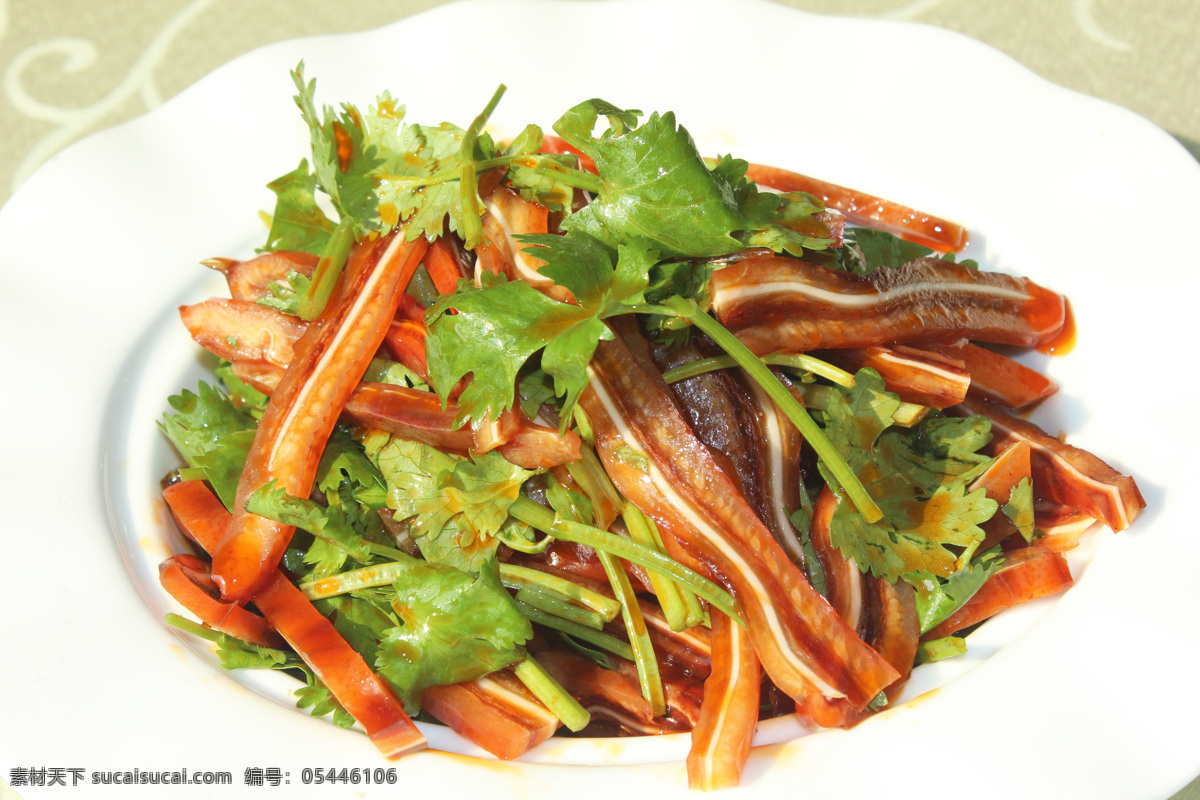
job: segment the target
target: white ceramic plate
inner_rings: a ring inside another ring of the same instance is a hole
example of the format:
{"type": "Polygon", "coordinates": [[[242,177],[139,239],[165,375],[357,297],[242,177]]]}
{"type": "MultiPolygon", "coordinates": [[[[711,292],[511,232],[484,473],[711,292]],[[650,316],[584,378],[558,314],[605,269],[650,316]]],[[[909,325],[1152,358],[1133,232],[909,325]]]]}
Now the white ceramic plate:
{"type": "MultiPolygon", "coordinates": [[[[973,636],[970,657],[920,670],[905,702],[857,727],[756,747],[739,792],[758,797],[781,790],[819,797],[916,796],[1163,798],[1200,772],[1194,729],[1200,700],[1192,685],[1200,646],[1199,538],[1180,498],[1199,484],[1189,410],[1197,385],[1186,356],[1200,262],[1188,231],[1200,214],[1200,166],[1166,134],[1129,112],[1055,87],[976,42],[941,30],[905,24],[817,17],[762,2],[507,1],[453,3],[377,31],[280,43],[234,60],[146,117],[81,142],[44,165],[0,212],[0,330],[5,344],[3,602],[0,606],[0,768],[78,770],[84,783],[103,771],[229,772],[232,785],[190,788],[188,796],[260,795],[271,790],[247,784],[246,769],[279,769],[292,797],[484,790],[493,796],[685,794],[684,740],[551,744],[518,765],[430,752],[386,765],[365,738],[291,710],[278,676],[229,676],[160,620],[172,606],[157,587],[155,566],[173,546],[153,487],[171,460],[154,427],[168,395],[199,377],[198,358],[173,310],[220,289],[196,262],[212,255],[246,256],[265,238],[256,213],[273,203],[263,184],[295,166],[307,147],[287,71],[303,58],[322,102],[367,104],[385,88],[407,104],[411,121],[470,121],[500,81],[511,87],[493,120],[500,135],[535,120],[547,128],[564,109],[590,96],[648,110],[674,110],[708,153],[724,152],[813,174],[959,220],[974,231],[969,253],[991,268],[1023,273],[1072,297],[1080,343],[1067,358],[1038,362],[1065,386],[1036,416],[1136,477],[1151,507],[1126,534],[1096,532],[1074,560],[1077,585],[1061,597],[1004,614],[973,636]],[[304,769],[396,767],[399,786],[305,786],[304,769]]],[[[778,723],[765,728],[763,741],[790,738],[796,730],[778,723]]],[[[129,796],[135,790],[99,785],[88,796],[129,796]]]]}

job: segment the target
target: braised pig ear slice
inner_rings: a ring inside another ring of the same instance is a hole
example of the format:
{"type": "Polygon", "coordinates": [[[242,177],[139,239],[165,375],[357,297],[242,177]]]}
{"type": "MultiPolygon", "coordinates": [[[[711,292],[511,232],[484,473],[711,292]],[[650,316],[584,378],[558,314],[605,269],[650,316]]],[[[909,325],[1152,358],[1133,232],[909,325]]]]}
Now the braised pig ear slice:
{"type": "Polygon", "coordinates": [[[748,631],[722,613],[713,614],[713,671],[704,684],[704,703],[692,734],[692,744],[686,761],[690,788],[706,791],[736,786],[749,753],[758,717],[761,692],[761,672],[748,631]]]}
{"type": "Polygon", "coordinates": [[[285,282],[290,272],[296,272],[306,276],[311,276],[319,260],[317,256],[306,252],[288,251],[274,251],[242,262],[224,258],[215,258],[204,261],[204,264],[222,273],[225,278],[232,298],[236,300],[256,301],[270,293],[270,283],[285,282]]]}
{"type": "MultiPolygon", "coordinates": [[[[308,598],[277,569],[272,566],[265,590],[255,598],[255,603],[272,628],[280,634],[329,688],[334,697],[366,730],[372,741],[387,758],[395,758],[426,747],[426,741],[389,687],[345,640],[329,620],[320,613],[308,598]]],[[[164,489],[163,496],[181,530],[192,540],[208,551],[215,550],[229,523],[230,513],[203,481],[194,480],[175,483],[164,489]]]]}
{"type": "Polygon", "coordinates": [[[508,760],[517,758],[552,736],[561,724],[559,719],[528,691],[509,669],[505,669],[484,677],[456,684],[430,686],[424,690],[421,702],[422,709],[459,734],[501,759],[508,760]]]}
{"type": "Polygon", "coordinates": [[[180,316],[189,333],[198,344],[227,361],[259,364],[285,368],[293,359],[295,345],[307,329],[307,324],[296,318],[249,300],[215,298],[179,308],[180,316]]]}
{"type": "MultiPolygon", "coordinates": [[[[816,501],[809,539],[825,574],[827,597],[839,614],[872,647],[896,669],[901,676],[884,690],[889,700],[897,695],[910,676],[919,642],[919,624],[913,587],[903,581],[895,583],[864,573],[832,544],[830,526],[838,501],[827,486],[816,501]]],[[[805,722],[825,727],[851,727],[869,716],[869,710],[854,708],[843,700],[826,698],[814,692],[797,700],[797,713],[805,722]]]]}
{"type": "Polygon", "coordinates": [[[783,192],[806,192],[819,198],[827,207],[839,210],[851,223],[886,231],[909,241],[943,252],[957,252],[967,244],[968,233],[960,224],[866,193],[779,168],[757,164],[748,164],[747,177],[761,187],[783,192]]]}
{"type": "Polygon", "coordinates": [[[938,258],[922,258],[893,269],[878,269],[868,275],[851,274],[789,258],[773,256],[741,260],[714,272],[710,281],[710,299],[718,320],[759,356],[774,351],[805,352],[825,348],[855,348],[965,338],[977,341],[1033,347],[1053,340],[1067,322],[1066,299],[1026,279],[974,269],[938,258]]]}
{"type": "MultiPolygon", "coordinates": [[[[675,382],[669,388],[695,435],[710,449],[718,463],[794,562],[804,569],[804,553],[788,515],[800,506],[800,458],[803,439],[795,426],[761,388],[739,370],[722,370],[708,372],[675,382]]],[[[704,346],[694,342],[675,348],[656,348],[653,354],[656,365],[664,371],[714,354],[715,346],[704,346]]],[[[777,376],[789,386],[787,378],[776,372],[777,376]]]]}
{"type": "Polygon", "coordinates": [[[875,369],[883,379],[887,390],[896,394],[906,402],[942,409],[961,403],[973,385],[974,377],[963,361],[944,355],[938,351],[922,349],[910,346],[898,345],[893,347],[879,346],[822,351],[818,357],[853,373],[864,367],[875,369]]]}
{"type": "MultiPolygon", "coordinates": [[[[580,439],[573,431],[563,434],[528,420],[516,405],[490,425],[474,428],[454,426],[459,410],[453,402],[445,405],[431,392],[387,384],[361,382],[354,389],[341,413],[344,420],[428,444],[458,455],[497,449],[512,463],[532,470],[573,461],[579,457],[580,439]]],[[[180,308],[181,317],[195,341],[232,364],[235,375],[269,396],[274,393],[294,355],[294,345],[308,329],[309,324],[257,303],[225,299],[213,299],[180,308]]],[[[389,330],[394,331],[398,321],[392,320],[389,330]]]]}
{"type": "Polygon", "coordinates": [[[955,359],[959,359],[970,376],[969,394],[974,397],[996,403],[1011,409],[1020,409],[1037,403],[1055,393],[1058,388],[1054,381],[1037,371],[1013,359],[965,340],[955,342],[929,345],[929,349],[955,359]]]}
{"type": "Polygon", "coordinates": [[[761,663],[776,685],[792,696],[805,696],[815,688],[826,695],[845,698],[854,708],[862,708],[900,675],[845,624],[794,565],[682,417],[649,356],[646,342],[622,319],[615,322],[616,340],[601,343],[592,362],[593,380],[581,401],[593,424],[599,454],[620,492],[657,522],[674,557],[680,546],[691,551],[682,557],[707,565],[707,572],[725,584],[741,604],[761,663]]]}
{"type": "Polygon", "coordinates": [[[1145,501],[1132,476],[1122,474],[1090,452],[1077,448],[1051,436],[1033,423],[1013,416],[986,402],[969,398],[955,409],[963,413],[978,414],[990,418],[993,437],[991,447],[999,451],[1015,442],[1024,441],[1029,443],[1035,496],[1076,508],[1103,522],[1115,532],[1125,530],[1145,507],[1145,501]]]}
{"type": "Polygon", "coordinates": [[[359,246],[353,254],[325,311],[296,344],[296,353],[265,410],[239,483],[236,506],[225,537],[214,550],[213,576],[227,598],[244,603],[269,582],[294,529],[243,510],[252,493],[272,481],[290,494],[303,497],[309,494],[320,456],[341,411],[379,347],[395,313],[402,291],[428,245],[424,237],[407,243],[402,231],[384,240],[359,246]]]}

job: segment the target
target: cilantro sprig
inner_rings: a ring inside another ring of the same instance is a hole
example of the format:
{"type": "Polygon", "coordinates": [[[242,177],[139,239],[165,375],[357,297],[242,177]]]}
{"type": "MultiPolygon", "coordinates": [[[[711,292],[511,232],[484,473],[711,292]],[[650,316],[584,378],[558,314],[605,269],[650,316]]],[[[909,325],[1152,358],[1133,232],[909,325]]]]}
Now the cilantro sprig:
{"type": "MultiPolygon", "coordinates": [[[[881,516],[871,521],[840,504],[831,521],[831,540],[843,553],[854,560],[862,570],[894,582],[903,579],[918,584],[924,576],[947,577],[966,567],[985,534],[980,526],[996,513],[999,507],[982,489],[970,490],[971,483],[992,460],[977,451],[990,440],[990,427],[984,417],[930,417],[911,429],[894,427],[893,415],[900,402],[897,396],[884,390],[882,378],[871,368],[858,371],[853,388],[836,387],[824,411],[825,433],[848,467],[879,502],[881,516]]],[[[834,491],[845,486],[823,461],[820,467],[834,491]]]]}
{"type": "Polygon", "coordinates": [[[800,256],[804,249],[823,250],[831,243],[827,230],[811,216],[824,206],[811,195],[762,193],[746,176],[747,162],[726,155],[710,168],[687,130],[677,124],[673,113],[652,114],[639,126],[640,111],[620,109],[605,101],[593,98],[570,109],[554,126],[555,132],[594,161],[602,184],[589,204],[563,222],[566,230],[582,230],[611,247],[640,238],[664,257],[696,258],[723,255],[751,247],[766,247],[800,256]],[[610,127],[597,139],[591,135],[600,116],[606,117],[610,127]]]}

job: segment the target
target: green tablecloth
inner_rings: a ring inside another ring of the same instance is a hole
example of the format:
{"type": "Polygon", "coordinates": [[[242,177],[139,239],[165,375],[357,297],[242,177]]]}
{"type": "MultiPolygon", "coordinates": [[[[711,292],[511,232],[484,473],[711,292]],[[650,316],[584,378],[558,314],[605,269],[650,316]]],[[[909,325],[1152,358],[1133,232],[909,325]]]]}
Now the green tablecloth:
{"type": "MultiPolygon", "coordinates": [[[[239,54],[270,42],[306,35],[369,29],[441,4],[445,0],[250,0],[103,0],[0,0],[0,121],[0,204],[48,156],[83,136],[144,113],[239,54]]],[[[1059,0],[1007,0],[1001,3],[984,0],[777,0],[797,8],[822,13],[912,20],[957,30],[999,48],[1055,83],[1127,106],[1169,131],[1200,159],[1200,5],[1194,0],[1059,0]]],[[[1200,800],[1200,778],[1177,796],[1177,800],[1200,800]]],[[[15,795],[0,775],[0,800],[15,795]]]]}

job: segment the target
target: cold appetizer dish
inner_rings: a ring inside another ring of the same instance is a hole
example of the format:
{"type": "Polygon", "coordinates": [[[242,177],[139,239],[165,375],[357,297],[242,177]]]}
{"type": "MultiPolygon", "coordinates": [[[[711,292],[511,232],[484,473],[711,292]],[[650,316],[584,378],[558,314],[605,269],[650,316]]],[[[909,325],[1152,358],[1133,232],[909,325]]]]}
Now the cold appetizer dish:
{"type": "Polygon", "coordinates": [[[269,186],[278,196],[265,245],[253,259],[205,261],[227,279],[230,295],[181,308],[187,332],[217,358],[214,382],[172,397],[161,427],[187,463],[165,482],[164,498],[195,548],[161,564],[162,586],[200,621],[170,615],[171,624],[212,641],[225,667],[289,670],[298,677],[297,704],[342,725],[359,724],[388,759],[426,747],[414,718],[440,722],[500,758],[513,759],[552,736],[638,736],[690,731],[689,782],[706,789],[736,784],[759,720],[792,713],[813,727],[852,727],[894,701],[916,664],[964,653],[969,629],[1005,608],[1064,590],[1073,580],[1063,555],[1094,522],[1122,531],[1145,505],[1133,480],[1021,416],[1057,387],[1010,357],[1014,349],[1059,347],[1073,334],[1067,299],[1035,283],[955,258],[968,239],[960,225],[793,173],[728,157],[707,160],[672,114],[633,112],[593,98],[566,111],[547,136],[534,124],[503,144],[484,131],[502,88],[469,126],[407,124],[403,107],[385,93],[370,109],[317,107],[314,84],[296,69],[297,103],[311,134],[312,154],[269,186]]]}

